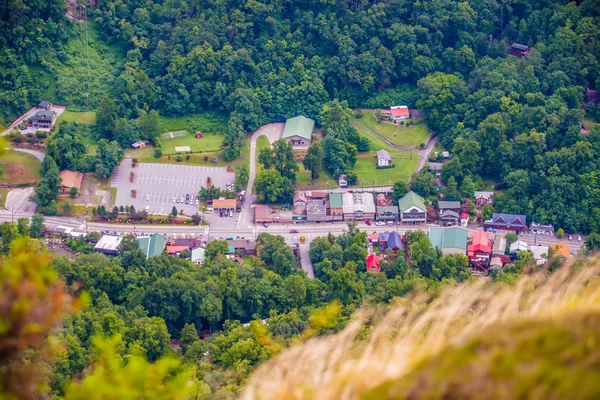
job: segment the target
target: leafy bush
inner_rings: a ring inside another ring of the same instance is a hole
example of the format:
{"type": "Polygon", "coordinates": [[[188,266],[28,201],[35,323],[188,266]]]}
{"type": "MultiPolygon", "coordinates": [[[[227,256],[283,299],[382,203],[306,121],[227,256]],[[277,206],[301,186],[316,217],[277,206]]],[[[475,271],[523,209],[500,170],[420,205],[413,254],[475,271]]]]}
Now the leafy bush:
{"type": "Polygon", "coordinates": [[[162,150],[160,148],[156,148],[154,152],[154,157],[156,158],[160,158],[162,155],[162,150]]]}
{"type": "Polygon", "coordinates": [[[179,156],[175,156],[177,157],[175,158],[177,162],[182,162],[183,159],[182,156],[178,155],[179,156]]]}

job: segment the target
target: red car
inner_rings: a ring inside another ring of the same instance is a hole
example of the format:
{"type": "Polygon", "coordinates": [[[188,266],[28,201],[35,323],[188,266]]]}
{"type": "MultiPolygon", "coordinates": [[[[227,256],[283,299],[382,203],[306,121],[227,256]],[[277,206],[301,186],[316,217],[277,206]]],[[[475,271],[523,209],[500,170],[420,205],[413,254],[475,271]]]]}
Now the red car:
{"type": "Polygon", "coordinates": [[[368,220],[365,220],[366,225],[371,226],[371,224],[372,224],[370,220],[366,219],[368,220]]]}
{"type": "Polygon", "coordinates": [[[291,228],[290,233],[297,233],[300,232],[296,229],[292,229],[291,228]]]}

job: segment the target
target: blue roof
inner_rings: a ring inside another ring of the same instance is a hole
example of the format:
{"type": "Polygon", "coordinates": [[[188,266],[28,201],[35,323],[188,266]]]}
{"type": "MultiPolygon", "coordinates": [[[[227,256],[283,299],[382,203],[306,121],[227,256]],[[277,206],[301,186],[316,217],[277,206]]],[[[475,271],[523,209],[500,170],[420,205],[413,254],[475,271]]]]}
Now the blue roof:
{"type": "Polygon", "coordinates": [[[392,231],[389,236],[387,243],[388,243],[388,248],[395,248],[402,249],[402,243],[400,235],[396,232],[392,231]]]}

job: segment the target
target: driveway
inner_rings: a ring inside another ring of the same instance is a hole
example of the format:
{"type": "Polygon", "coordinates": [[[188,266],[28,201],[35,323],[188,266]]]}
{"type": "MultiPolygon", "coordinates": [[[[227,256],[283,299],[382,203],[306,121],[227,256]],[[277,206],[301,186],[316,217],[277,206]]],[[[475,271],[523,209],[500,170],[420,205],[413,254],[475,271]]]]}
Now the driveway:
{"type": "Polygon", "coordinates": [[[5,205],[6,209],[12,212],[13,210],[16,212],[35,212],[37,208],[37,205],[28,199],[36,193],[33,187],[30,188],[26,188],[14,189],[9,192],[6,199],[5,205]]]}
{"type": "Polygon", "coordinates": [[[35,150],[20,148],[15,148],[17,147],[11,149],[18,152],[26,153],[35,156],[42,164],[43,162],[45,157],[45,153],[35,150]]]}
{"type": "Polygon", "coordinates": [[[246,191],[246,198],[242,206],[242,210],[236,223],[236,226],[251,226],[251,206],[257,197],[252,194],[253,186],[256,175],[256,145],[258,137],[265,136],[271,144],[280,139],[283,133],[285,123],[271,123],[261,127],[252,134],[250,147],[249,176],[246,191]]]}

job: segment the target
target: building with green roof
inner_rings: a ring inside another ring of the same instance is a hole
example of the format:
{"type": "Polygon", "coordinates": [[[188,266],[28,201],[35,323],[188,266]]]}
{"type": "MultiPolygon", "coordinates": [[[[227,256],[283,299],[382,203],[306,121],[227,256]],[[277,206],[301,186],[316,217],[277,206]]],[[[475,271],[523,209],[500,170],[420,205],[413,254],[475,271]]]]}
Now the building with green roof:
{"type": "Polygon", "coordinates": [[[429,227],[429,237],[433,247],[441,250],[444,255],[451,254],[466,254],[468,236],[468,232],[465,228],[455,227],[446,228],[440,227],[429,227]]]}
{"type": "Polygon", "coordinates": [[[138,242],[141,251],[145,254],[147,259],[158,255],[162,254],[165,246],[164,236],[156,233],[149,236],[142,236],[135,238],[138,242]]]}
{"type": "Polygon", "coordinates": [[[310,146],[312,139],[312,135],[315,123],[315,121],[309,118],[302,116],[298,116],[286,120],[285,127],[282,136],[283,139],[295,146],[306,147],[310,146]]]}
{"type": "Polygon", "coordinates": [[[331,219],[335,221],[343,221],[343,208],[342,197],[341,193],[330,193],[328,197],[329,204],[329,208],[328,210],[329,214],[332,218],[331,219]]]}
{"type": "Polygon", "coordinates": [[[406,224],[422,224],[426,223],[426,214],[427,210],[423,198],[414,192],[410,191],[398,201],[400,216],[400,220],[406,224]]]}

